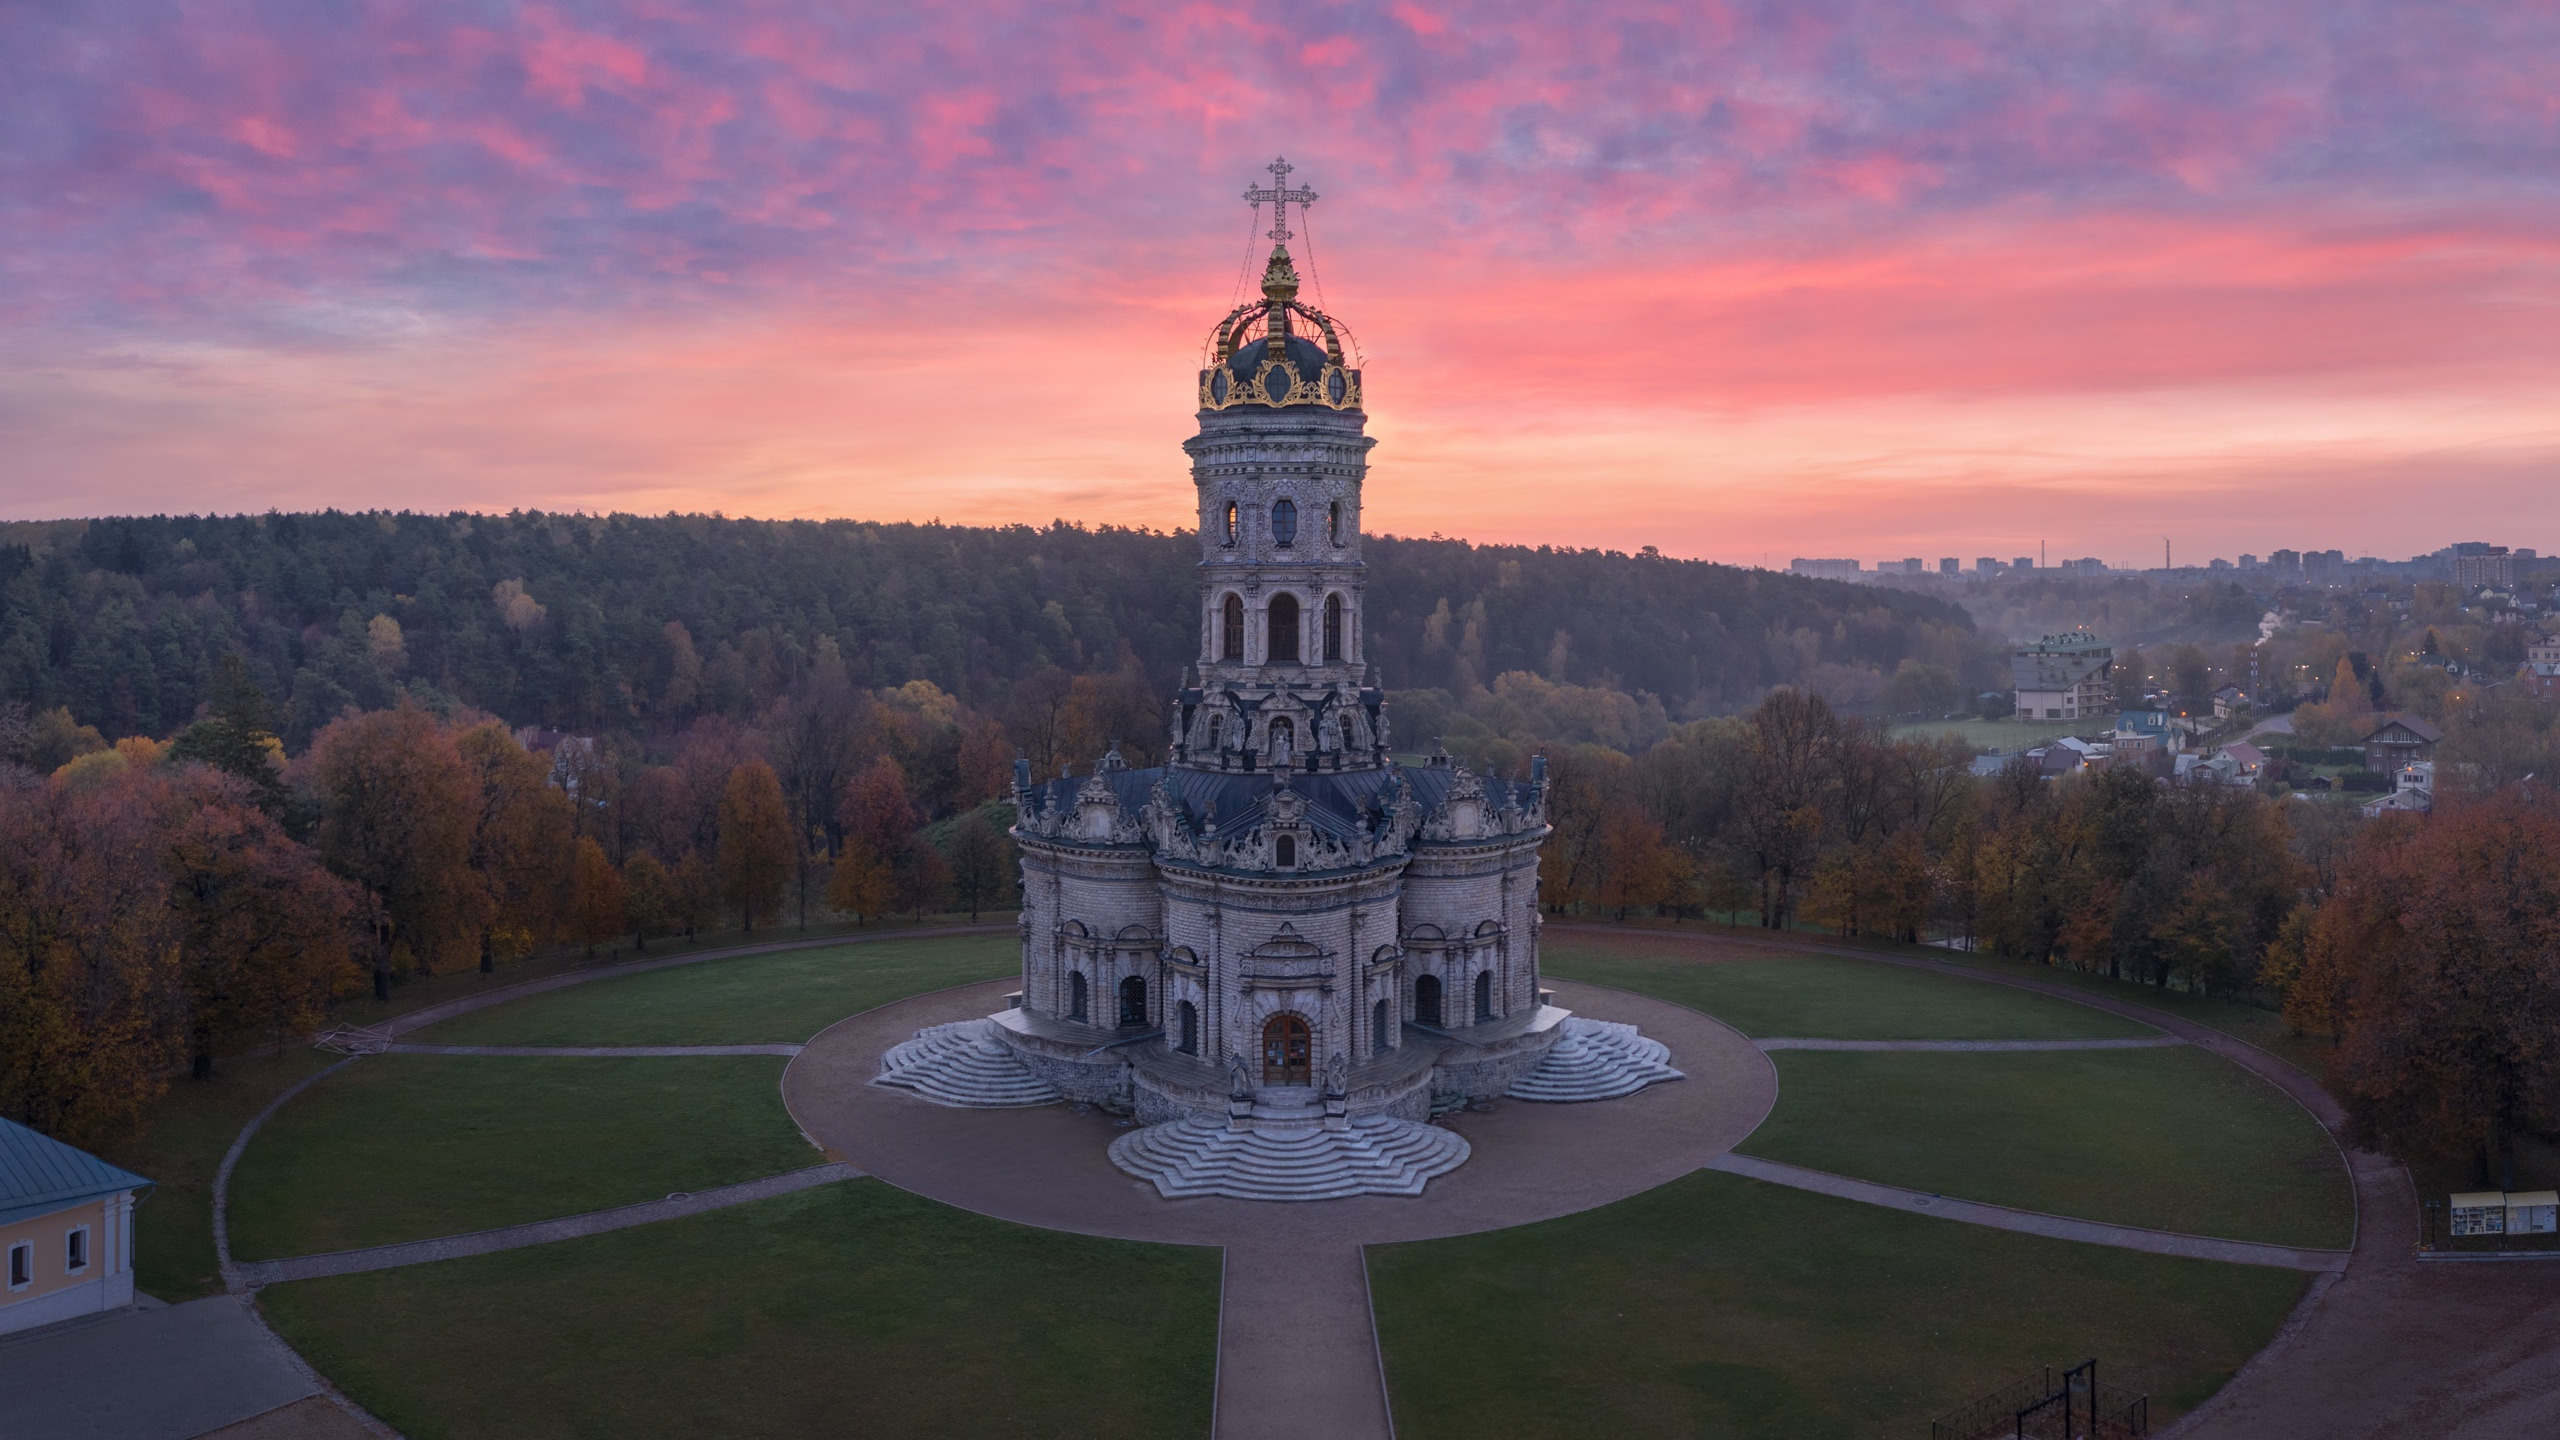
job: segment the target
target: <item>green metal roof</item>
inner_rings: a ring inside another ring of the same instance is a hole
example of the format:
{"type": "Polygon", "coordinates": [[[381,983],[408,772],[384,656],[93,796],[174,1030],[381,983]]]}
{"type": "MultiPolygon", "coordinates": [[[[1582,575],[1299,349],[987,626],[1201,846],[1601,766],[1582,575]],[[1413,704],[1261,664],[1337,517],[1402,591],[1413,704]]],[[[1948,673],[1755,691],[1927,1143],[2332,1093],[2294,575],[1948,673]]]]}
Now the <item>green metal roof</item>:
{"type": "Polygon", "coordinates": [[[151,1187],[152,1182],[15,1122],[0,1119],[0,1225],[25,1219],[126,1190],[151,1187]]]}

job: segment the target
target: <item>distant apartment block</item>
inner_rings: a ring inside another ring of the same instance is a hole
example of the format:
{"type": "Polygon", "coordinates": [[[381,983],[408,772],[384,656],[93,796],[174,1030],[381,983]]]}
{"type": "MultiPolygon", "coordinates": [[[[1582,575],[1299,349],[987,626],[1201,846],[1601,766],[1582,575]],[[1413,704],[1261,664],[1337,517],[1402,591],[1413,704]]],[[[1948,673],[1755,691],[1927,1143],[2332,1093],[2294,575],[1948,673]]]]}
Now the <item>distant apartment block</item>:
{"type": "MultiPolygon", "coordinates": [[[[2505,547],[2480,545],[2475,553],[2457,553],[2450,558],[2451,578],[2455,586],[2473,590],[2487,588],[2510,589],[2515,583],[2517,557],[2505,547]]],[[[2471,547],[2457,547],[2458,552],[2471,547]]]]}
{"type": "Polygon", "coordinates": [[[2021,556],[2012,561],[2012,568],[2019,571],[2034,571],[2037,567],[2036,560],[2032,557],[2021,556]]]}
{"type": "Polygon", "coordinates": [[[2113,712],[2112,647],[2086,630],[2044,637],[2012,652],[2016,715],[2025,720],[2075,720],[2113,712]]]}
{"type": "Polygon", "coordinates": [[[1795,558],[1790,562],[1790,573],[1815,578],[1838,580],[1856,580],[1862,577],[1861,562],[1855,559],[1837,558],[1795,558]]]}
{"type": "Polygon", "coordinates": [[[1938,563],[1938,568],[1941,575],[1952,577],[1960,573],[1960,560],[1953,557],[1942,557],[1938,563]]]}

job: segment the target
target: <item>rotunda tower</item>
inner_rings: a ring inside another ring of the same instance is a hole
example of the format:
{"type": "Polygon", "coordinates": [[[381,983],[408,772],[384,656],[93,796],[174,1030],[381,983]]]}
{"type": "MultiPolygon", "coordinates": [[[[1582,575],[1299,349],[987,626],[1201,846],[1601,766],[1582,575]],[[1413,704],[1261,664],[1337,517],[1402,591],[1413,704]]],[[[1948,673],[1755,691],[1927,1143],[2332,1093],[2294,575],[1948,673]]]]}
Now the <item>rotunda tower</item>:
{"type": "Polygon", "coordinates": [[[1177,695],[1171,753],[1177,767],[1235,772],[1367,770],[1385,764],[1388,740],[1382,693],[1369,686],[1362,628],[1365,570],[1361,555],[1361,498],[1371,440],[1365,433],[1361,374],[1346,327],[1299,298],[1301,282],[1288,248],[1287,205],[1315,198],[1286,188],[1286,162],[1276,167],[1278,213],[1259,297],[1231,311],[1212,332],[1198,386],[1198,434],[1186,443],[1199,505],[1200,642],[1195,683],[1177,695]]]}

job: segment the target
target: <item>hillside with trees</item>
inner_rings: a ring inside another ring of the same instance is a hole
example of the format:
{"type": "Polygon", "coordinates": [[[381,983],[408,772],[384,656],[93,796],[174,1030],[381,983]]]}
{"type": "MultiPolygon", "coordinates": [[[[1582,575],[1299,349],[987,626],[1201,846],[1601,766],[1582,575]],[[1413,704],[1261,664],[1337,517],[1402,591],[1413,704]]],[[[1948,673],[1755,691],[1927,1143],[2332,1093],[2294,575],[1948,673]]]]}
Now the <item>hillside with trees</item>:
{"type": "MultiPolygon", "coordinates": [[[[665,736],[711,714],[746,724],[809,683],[830,644],[850,684],[876,690],[921,680],[979,710],[1001,710],[1015,687],[1045,675],[1129,675],[1152,709],[1195,653],[1194,541],[1186,534],[1131,530],[736,520],[713,516],[322,514],[145,518],[0,525],[0,696],[117,735],[170,733],[196,719],[221,654],[239,653],[254,684],[276,701],[278,734],[294,752],[346,708],[384,709],[409,694],[440,712],[464,705],[526,727],[665,736]]],[[[1929,668],[1951,689],[2000,681],[2000,664],[1959,607],[1925,597],[1655,556],[1383,537],[1370,540],[1370,643],[1382,684],[1468,696],[1510,671],[1655,698],[1676,719],[1746,706],[1770,686],[1929,668]]]]}

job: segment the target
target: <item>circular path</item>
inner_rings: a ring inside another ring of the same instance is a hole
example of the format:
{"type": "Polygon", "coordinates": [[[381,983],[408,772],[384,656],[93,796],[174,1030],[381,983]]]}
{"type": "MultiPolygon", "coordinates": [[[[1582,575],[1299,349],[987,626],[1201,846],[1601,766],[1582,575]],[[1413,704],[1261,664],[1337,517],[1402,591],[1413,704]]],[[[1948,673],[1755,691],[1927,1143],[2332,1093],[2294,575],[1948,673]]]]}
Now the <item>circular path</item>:
{"type": "Polygon", "coordinates": [[[1688,1076],[1617,1100],[1563,1105],[1502,1101],[1489,1113],[1463,1113],[1443,1119],[1472,1145],[1472,1158],[1417,1197],[1366,1196],[1319,1202],[1279,1203],[1208,1197],[1172,1200],[1111,1164],[1106,1146],[1129,1125],[1104,1113],[1060,1107],[967,1111],[934,1104],[903,1089],[872,1085],[883,1052],[928,1025],[989,1014],[1019,982],[1006,979],[902,1001],[840,1022],[808,1042],[782,1078],[785,1103],[805,1134],[875,1177],[932,1199],[1017,1223],[1123,1239],[1195,1244],[1270,1243],[1296,1237],[1357,1244],[1437,1238],[1503,1228],[1582,1211],[1643,1192],[1692,1172],[1744,1139],[1768,1113],[1778,1094],[1775,1068],[1747,1037],[1693,1010],[1625,992],[1553,980],[1559,1003],[1581,1015],[1633,1023],[1671,1049],[1671,1062],[1688,1076]]]}

